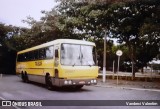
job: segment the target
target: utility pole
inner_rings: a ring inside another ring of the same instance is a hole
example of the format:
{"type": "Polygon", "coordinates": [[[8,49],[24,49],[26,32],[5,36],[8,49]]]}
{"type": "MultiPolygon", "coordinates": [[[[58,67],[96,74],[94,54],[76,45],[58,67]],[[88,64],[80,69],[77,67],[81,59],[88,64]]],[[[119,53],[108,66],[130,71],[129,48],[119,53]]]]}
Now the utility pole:
{"type": "Polygon", "coordinates": [[[113,61],[113,75],[115,72],[115,65],[114,67],[115,61],[113,61]]]}
{"type": "Polygon", "coordinates": [[[106,80],[106,41],[107,37],[106,32],[105,30],[104,41],[104,50],[103,63],[103,82],[107,81],[106,80]]]}

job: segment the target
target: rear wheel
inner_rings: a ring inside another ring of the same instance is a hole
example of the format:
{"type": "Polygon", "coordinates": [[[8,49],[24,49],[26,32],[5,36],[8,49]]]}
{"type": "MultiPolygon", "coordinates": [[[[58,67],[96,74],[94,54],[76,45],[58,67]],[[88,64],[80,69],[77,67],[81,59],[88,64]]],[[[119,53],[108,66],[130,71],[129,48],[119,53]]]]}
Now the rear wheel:
{"type": "Polygon", "coordinates": [[[28,75],[26,71],[25,70],[24,77],[24,82],[27,82],[25,83],[29,82],[28,75]]]}
{"type": "Polygon", "coordinates": [[[52,83],[52,81],[49,73],[46,73],[45,80],[45,84],[47,89],[50,90],[53,88],[52,83]]]}
{"type": "Polygon", "coordinates": [[[24,83],[25,81],[25,76],[23,70],[21,73],[21,78],[24,83]]]}
{"type": "Polygon", "coordinates": [[[29,82],[27,72],[25,71],[24,73],[22,70],[21,75],[21,77],[23,82],[29,82]]]}

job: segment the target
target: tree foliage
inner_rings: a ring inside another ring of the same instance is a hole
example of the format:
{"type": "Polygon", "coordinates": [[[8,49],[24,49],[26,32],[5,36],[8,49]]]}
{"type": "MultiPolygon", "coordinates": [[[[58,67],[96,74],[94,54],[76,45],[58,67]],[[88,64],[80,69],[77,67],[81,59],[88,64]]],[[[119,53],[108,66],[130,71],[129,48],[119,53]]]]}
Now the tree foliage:
{"type": "Polygon", "coordinates": [[[116,25],[118,34],[117,32],[117,34],[116,38],[119,38],[119,42],[121,43],[125,43],[125,45],[129,48],[130,58],[133,64],[140,68],[147,65],[148,62],[150,61],[159,54],[160,40],[160,18],[159,14],[160,12],[159,8],[160,6],[160,2],[157,0],[150,1],[150,0],[137,0],[133,1],[124,3],[124,5],[116,4],[117,6],[113,8],[114,13],[114,17],[117,19],[118,23],[116,25]]]}
{"type": "Polygon", "coordinates": [[[10,25],[9,26],[4,24],[0,24],[0,42],[1,46],[5,47],[6,48],[14,50],[18,50],[23,49],[24,45],[23,47],[23,42],[25,41],[23,37],[21,35],[28,30],[27,28],[23,28],[17,27],[10,25]]]}

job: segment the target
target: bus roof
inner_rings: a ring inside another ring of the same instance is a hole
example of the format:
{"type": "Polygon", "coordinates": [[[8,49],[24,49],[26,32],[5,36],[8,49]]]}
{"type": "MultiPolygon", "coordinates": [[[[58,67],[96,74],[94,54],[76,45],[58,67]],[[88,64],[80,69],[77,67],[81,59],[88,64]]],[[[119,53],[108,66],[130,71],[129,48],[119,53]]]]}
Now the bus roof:
{"type": "Polygon", "coordinates": [[[68,39],[56,39],[58,40],[51,41],[40,45],[29,48],[18,52],[17,54],[19,54],[34,50],[47,47],[53,45],[55,45],[63,43],[79,44],[86,45],[90,45],[95,46],[95,43],[87,41],[82,40],[68,39]]]}

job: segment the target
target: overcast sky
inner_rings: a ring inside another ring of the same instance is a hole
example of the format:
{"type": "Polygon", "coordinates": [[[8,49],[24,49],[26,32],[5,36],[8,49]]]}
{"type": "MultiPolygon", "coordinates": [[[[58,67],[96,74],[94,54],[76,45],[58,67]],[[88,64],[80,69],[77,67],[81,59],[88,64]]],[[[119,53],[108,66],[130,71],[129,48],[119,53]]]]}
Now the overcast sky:
{"type": "Polygon", "coordinates": [[[30,16],[37,20],[39,20],[42,15],[43,17],[43,14],[41,14],[41,10],[43,10],[50,11],[56,4],[55,0],[0,0],[0,22],[7,24],[9,24],[17,26],[27,26],[27,24],[23,23],[22,20],[26,19],[27,16],[30,16]]]}

